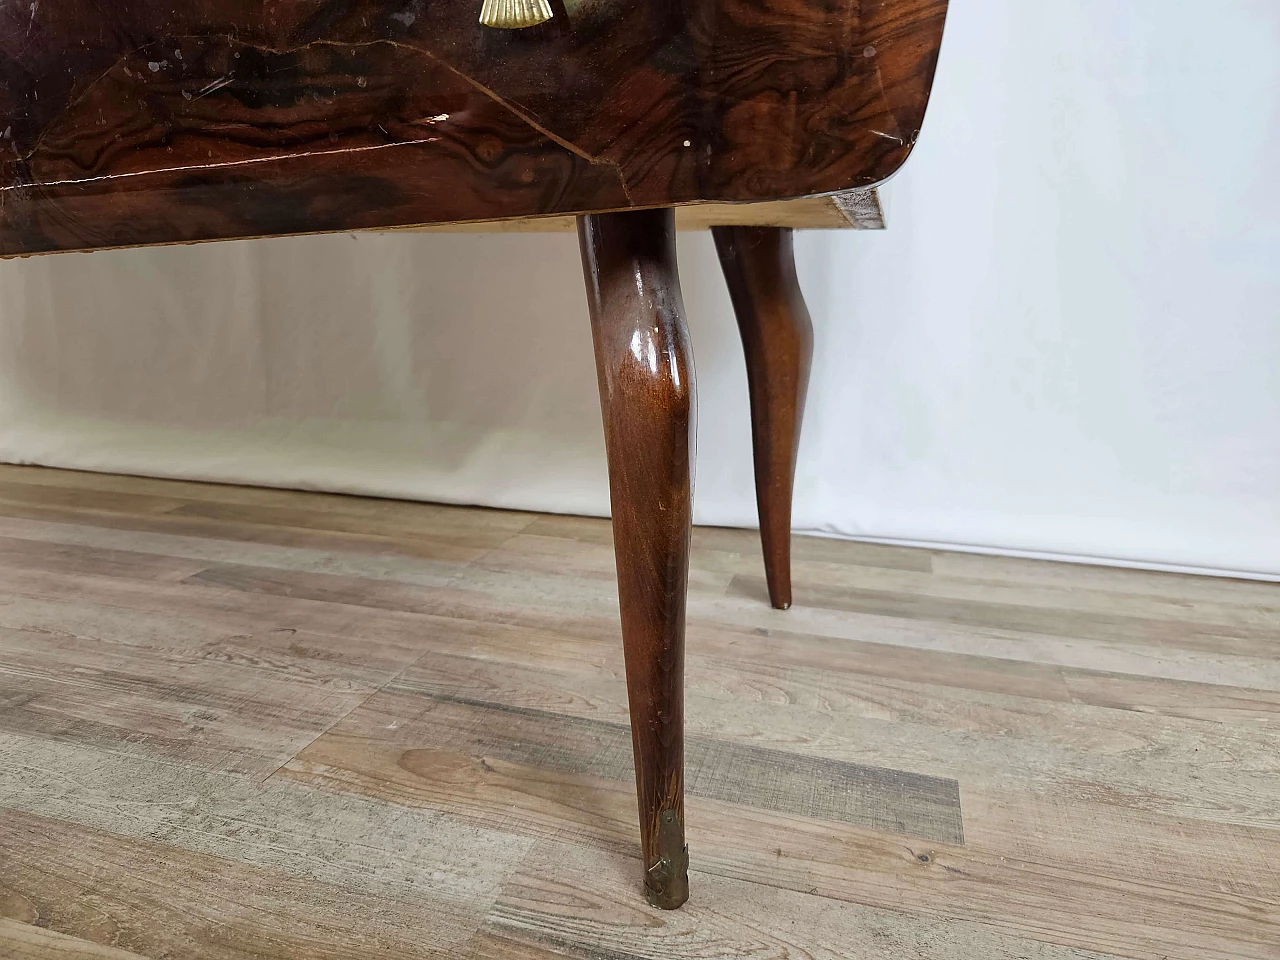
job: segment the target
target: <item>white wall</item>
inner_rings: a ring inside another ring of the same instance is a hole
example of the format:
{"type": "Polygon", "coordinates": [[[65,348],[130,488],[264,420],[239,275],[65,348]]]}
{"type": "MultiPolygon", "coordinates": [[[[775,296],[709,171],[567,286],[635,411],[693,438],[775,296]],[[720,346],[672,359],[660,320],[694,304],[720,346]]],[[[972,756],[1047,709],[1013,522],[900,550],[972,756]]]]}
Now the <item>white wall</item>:
{"type": "MultiPolygon", "coordinates": [[[[889,232],[799,236],[800,273],[814,315],[818,347],[797,488],[797,526],[846,535],[955,544],[1280,576],[1280,17],[1277,0],[1070,0],[954,0],[935,97],[917,153],[888,191],[889,232]]],[[[587,513],[608,510],[601,435],[577,248],[573,237],[364,235],[277,240],[46,258],[0,264],[0,460],[266,483],[587,513]]],[[[754,523],[745,382],[740,349],[709,237],[682,235],[681,266],[697,361],[701,405],[697,509],[701,522],[754,523]]]]}

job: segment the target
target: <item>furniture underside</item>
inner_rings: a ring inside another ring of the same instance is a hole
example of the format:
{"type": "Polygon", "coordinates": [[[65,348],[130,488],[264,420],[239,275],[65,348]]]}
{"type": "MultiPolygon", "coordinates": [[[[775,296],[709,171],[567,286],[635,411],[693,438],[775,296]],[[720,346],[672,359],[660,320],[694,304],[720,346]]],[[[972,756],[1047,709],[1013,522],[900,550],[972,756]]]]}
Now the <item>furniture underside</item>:
{"type": "MultiPolygon", "coordinates": [[[[700,203],[675,206],[675,226],[678,231],[693,231],[722,226],[762,226],[809,230],[885,230],[885,215],[878,191],[872,188],[827,196],[751,203],[700,203]]],[[[403,226],[385,229],[430,232],[489,233],[524,233],[569,232],[577,229],[576,217],[545,217],[403,226]]]]}

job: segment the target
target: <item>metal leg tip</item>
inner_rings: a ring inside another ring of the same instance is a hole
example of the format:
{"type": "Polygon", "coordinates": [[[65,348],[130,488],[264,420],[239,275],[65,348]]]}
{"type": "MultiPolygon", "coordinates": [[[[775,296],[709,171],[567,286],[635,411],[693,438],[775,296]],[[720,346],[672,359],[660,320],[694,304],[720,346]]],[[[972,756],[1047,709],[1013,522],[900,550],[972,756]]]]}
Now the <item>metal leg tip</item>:
{"type": "Polygon", "coordinates": [[[670,910],[678,908],[686,902],[689,896],[688,877],[688,849],[686,845],[681,852],[673,857],[662,857],[647,873],[645,879],[645,889],[647,900],[652,906],[662,909],[670,910]]]}

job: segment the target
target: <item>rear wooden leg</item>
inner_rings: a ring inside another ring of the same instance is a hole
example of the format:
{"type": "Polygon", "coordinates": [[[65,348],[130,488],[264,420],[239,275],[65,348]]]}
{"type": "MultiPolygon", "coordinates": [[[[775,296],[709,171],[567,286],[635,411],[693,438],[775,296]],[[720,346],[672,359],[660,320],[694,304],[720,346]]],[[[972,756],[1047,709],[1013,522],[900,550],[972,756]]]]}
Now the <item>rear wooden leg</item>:
{"type": "Polygon", "coordinates": [[[752,423],[757,502],[769,595],[773,606],[782,610],[791,606],[790,535],[794,472],[811,361],[813,339],[811,321],[797,281],[793,253],[793,230],[770,227],[713,227],[714,238],[729,289],[746,354],[752,423]]]}
{"type": "Polygon", "coordinates": [[[579,231],[590,308],[609,469],[615,551],[647,897],[654,906],[677,908],[688,898],[688,855],[684,839],[683,768],[683,657],[691,514],[691,489],[696,407],[691,354],[675,260],[673,213],[670,209],[580,216],[579,231]]]}

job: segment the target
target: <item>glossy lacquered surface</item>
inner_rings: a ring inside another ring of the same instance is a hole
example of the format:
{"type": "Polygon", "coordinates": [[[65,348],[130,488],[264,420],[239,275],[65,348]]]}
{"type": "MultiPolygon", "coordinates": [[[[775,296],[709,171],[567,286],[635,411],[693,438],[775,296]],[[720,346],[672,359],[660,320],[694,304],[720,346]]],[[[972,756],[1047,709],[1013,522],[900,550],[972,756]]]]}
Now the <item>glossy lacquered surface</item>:
{"type": "Polygon", "coordinates": [[[551,21],[517,31],[481,26],[477,0],[15,0],[0,11],[0,254],[595,211],[693,201],[780,199],[864,186],[888,177],[906,159],[922,122],[941,36],[947,0],[690,0],[554,0],[551,21]]]}
{"type": "Polygon", "coordinates": [[[713,232],[746,354],[752,425],[756,492],[767,583],[772,606],[786,610],[792,603],[790,552],[793,481],[813,348],[812,323],[797,280],[793,248],[793,230],[775,227],[716,226],[713,232]]]}
{"type": "Polygon", "coordinates": [[[676,267],[674,214],[670,209],[595,215],[581,218],[580,232],[608,458],[616,562],[647,897],[654,906],[677,908],[688,898],[688,855],[684,845],[683,694],[685,615],[692,512],[692,485],[696,408],[692,358],[676,267]]]}

